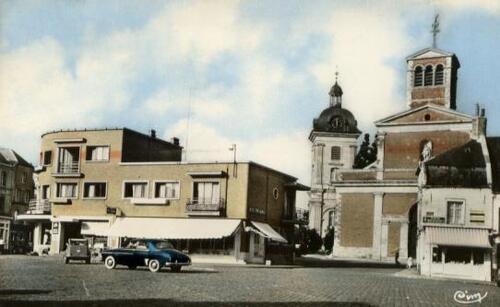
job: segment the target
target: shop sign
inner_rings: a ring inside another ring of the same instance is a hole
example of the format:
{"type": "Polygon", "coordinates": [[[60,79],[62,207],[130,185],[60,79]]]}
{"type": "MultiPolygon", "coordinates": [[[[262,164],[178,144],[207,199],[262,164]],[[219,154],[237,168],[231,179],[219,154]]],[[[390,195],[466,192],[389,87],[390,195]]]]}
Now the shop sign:
{"type": "Polygon", "coordinates": [[[53,222],[52,225],[52,234],[56,234],[55,235],[59,233],[59,223],[57,222],[53,222]]]}
{"type": "Polygon", "coordinates": [[[261,208],[257,208],[251,207],[249,208],[249,212],[254,214],[265,215],[265,210],[261,208]]]}
{"type": "Polygon", "coordinates": [[[106,207],[106,212],[107,214],[111,214],[116,215],[117,209],[118,208],[114,208],[106,207]]]}
{"type": "Polygon", "coordinates": [[[424,216],[423,218],[423,222],[426,223],[439,224],[443,224],[445,223],[445,219],[444,217],[434,216],[424,216]]]}

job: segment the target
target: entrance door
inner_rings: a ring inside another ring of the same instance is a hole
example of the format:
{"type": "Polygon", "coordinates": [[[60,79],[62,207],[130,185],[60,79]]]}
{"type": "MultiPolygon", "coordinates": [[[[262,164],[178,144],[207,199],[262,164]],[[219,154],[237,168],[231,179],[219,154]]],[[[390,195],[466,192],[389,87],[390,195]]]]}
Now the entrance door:
{"type": "Polygon", "coordinates": [[[438,246],[431,246],[430,250],[431,270],[431,276],[434,275],[439,275],[444,273],[444,250],[442,247],[438,246]]]}
{"type": "Polygon", "coordinates": [[[416,259],[417,237],[417,204],[414,204],[410,209],[408,215],[409,222],[408,229],[408,257],[413,257],[411,258],[416,259]]]}
{"type": "Polygon", "coordinates": [[[265,249],[265,238],[253,232],[250,235],[250,261],[254,263],[264,263],[265,249]]]}

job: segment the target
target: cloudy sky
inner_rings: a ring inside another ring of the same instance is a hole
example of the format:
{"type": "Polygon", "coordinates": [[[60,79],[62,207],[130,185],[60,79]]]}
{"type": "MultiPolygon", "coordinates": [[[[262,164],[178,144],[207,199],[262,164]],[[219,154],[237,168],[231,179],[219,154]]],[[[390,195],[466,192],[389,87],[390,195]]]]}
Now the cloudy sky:
{"type": "Polygon", "coordinates": [[[188,160],[231,160],[230,144],[237,144],[238,159],[256,161],[295,175],[308,185],[310,162],[308,136],[314,118],[328,103],[328,92],[333,82],[336,69],[340,72],[339,80],[344,90],[344,106],[354,113],[363,131],[373,132],[372,122],[405,108],[405,56],[431,45],[430,27],[436,12],[442,17],[437,47],[457,53],[462,65],[459,73],[458,110],[472,115],[475,102],[483,103],[489,116],[489,135],[500,135],[500,102],[498,86],[500,79],[500,0],[318,1],[126,1],[62,1],[0,1],[0,146],[13,148],[32,162],[37,159],[40,134],[49,130],[70,128],[127,127],[144,132],[154,128],[163,138],[179,137],[186,148],[188,160]]]}

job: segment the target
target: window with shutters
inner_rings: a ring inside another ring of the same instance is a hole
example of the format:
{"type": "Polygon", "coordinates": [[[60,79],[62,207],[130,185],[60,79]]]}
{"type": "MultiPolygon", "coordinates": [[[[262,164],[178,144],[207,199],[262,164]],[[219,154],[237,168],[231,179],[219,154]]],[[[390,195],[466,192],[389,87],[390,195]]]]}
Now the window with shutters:
{"type": "Polygon", "coordinates": [[[107,183],[105,182],[85,182],[84,185],[84,192],[83,197],[86,198],[94,198],[92,199],[99,198],[106,198],[107,192],[107,183]]]}
{"type": "Polygon", "coordinates": [[[429,86],[433,85],[433,68],[431,65],[427,65],[429,66],[426,66],[424,76],[424,84],[425,86],[429,86]]]}
{"type": "Polygon", "coordinates": [[[108,161],[109,159],[109,146],[87,146],[86,156],[86,160],[89,161],[108,161]]]}
{"type": "Polygon", "coordinates": [[[444,69],[443,65],[440,64],[436,66],[434,81],[434,85],[443,85],[444,81],[444,69]]]}
{"type": "Polygon", "coordinates": [[[123,197],[126,198],[146,198],[148,194],[148,182],[140,182],[142,181],[134,182],[135,181],[124,182],[123,197]]]}
{"type": "Polygon", "coordinates": [[[179,182],[175,181],[164,181],[162,182],[155,182],[155,198],[157,198],[178,199],[180,195],[180,186],[179,182]]]}
{"type": "Polygon", "coordinates": [[[78,188],[77,183],[57,183],[56,186],[56,197],[59,198],[77,198],[78,196],[78,188]]]}
{"type": "Polygon", "coordinates": [[[447,204],[447,223],[450,224],[464,224],[464,202],[462,201],[448,201],[447,204]]]}
{"type": "Polygon", "coordinates": [[[414,74],[414,85],[415,87],[422,86],[423,84],[423,70],[421,66],[417,66],[415,69],[414,74]]]}
{"type": "Polygon", "coordinates": [[[331,159],[334,160],[340,160],[341,158],[341,147],[339,146],[332,146],[331,151],[331,159]]]}

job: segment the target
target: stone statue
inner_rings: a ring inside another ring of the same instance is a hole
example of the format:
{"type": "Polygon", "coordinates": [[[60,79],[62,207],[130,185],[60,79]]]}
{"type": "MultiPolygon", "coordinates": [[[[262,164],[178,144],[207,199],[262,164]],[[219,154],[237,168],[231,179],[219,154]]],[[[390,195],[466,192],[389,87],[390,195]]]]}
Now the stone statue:
{"type": "Polygon", "coordinates": [[[423,147],[421,154],[421,158],[419,162],[418,171],[417,169],[418,177],[417,182],[420,189],[425,185],[427,181],[426,168],[425,163],[431,158],[432,152],[432,143],[431,141],[427,141],[423,147]]]}

